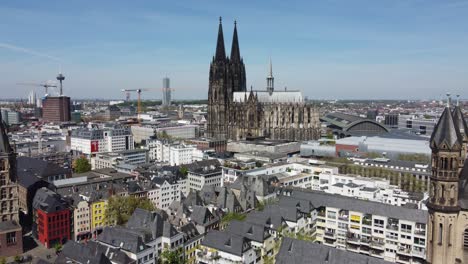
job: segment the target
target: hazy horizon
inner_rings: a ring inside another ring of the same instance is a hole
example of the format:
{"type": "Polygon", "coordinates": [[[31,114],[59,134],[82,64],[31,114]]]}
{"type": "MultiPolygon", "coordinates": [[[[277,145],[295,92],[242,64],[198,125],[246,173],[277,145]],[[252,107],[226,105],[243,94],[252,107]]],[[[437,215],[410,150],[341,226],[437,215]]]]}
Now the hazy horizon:
{"type": "MultiPolygon", "coordinates": [[[[61,69],[66,78],[64,82],[64,93],[76,99],[87,98],[124,99],[121,89],[162,88],[162,79],[166,74],[171,80],[174,99],[207,99],[209,65],[215,49],[219,16],[223,16],[223,26],[226,52],[230,52],[234,19],[237,20],[241,54],[246,65],[248,87],[260,90],[265,89],[269,58],[272,58],[276,89],[289,89],[300,90],[311,100],[355,99],[370,100],[444,99],[447,91],[468,99],[468,16],[468,1],[344,1],[332,0],[320,2],[288,1],[223,2],[214,0],[169,2],[149,1],[19,1],[5,0],[0,8],[0,80],[1,98],[25,98],[33,87],[16,85],[20,82],[41,82],[53,79],[61,69]]],[[[143,93],[142,99],[161,99],[161,91],[143,93]]],[[[37,87],[38,94],[42,94],[44,89],[37,87]]]]}

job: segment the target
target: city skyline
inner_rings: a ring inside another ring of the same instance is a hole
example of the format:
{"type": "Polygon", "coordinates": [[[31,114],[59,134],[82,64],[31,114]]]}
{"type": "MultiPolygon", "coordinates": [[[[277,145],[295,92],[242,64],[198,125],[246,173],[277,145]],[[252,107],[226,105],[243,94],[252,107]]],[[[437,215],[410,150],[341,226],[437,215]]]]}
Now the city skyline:
{"type": "MultiPolygon", "coordinates": [[[[421,1],[387,3],[330,1],[312,4],[305,2],[286,3],[279,1],[234,4],[216,1],[173,3],[140,2],[136,5],[123,2],[101,2],[97,3],[67,2],[67,6],[54,5],[55,1],[27,2],[5,1],[1,8],[0,69],[3,73],[0,86],[3,91],[1,98],[27,97],[31,87],[15,85],[19,82],[41,82],[55,78],[61,67],[65,76],[64,93],[74,98],[126,98],[120,89],[160,88],[163,77],[170,76],[174,92],[173,99],[207,99],[209,62],[214,54],[218,17],[222,15],[226,48],[230,48],[234,20],[238,21],[239,41],[247,72],[247,86],[265,90],[269,57],[273,59],[273,71],[277,89],[288,88],[302,91],[309,99],[441,99],[447,91],[467,99],[468,67],[468,55],[465,14],[468,10],[468,1],[421,1]]],[[[142,99],[162,99],[162,92],[144,94],[142,99]]],[[[43,92],[39,86],[38,95],[43,92]]]]}

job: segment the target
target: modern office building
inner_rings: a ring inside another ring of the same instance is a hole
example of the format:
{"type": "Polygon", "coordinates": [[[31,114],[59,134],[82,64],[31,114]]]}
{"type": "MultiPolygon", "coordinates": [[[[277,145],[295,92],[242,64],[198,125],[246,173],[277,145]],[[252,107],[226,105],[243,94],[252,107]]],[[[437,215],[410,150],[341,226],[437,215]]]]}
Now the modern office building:
{"type": "Polygon", "coordinates": [[[71,150],[78,154],[93,155],[97,153],[125,151],[134,149],[134,143],[132,134],[130,128],[123,126],[119,126],[110,126],[101,128],[83,129],[77,129],[72,131],[70,139],[71,150]]]}
{"type": "Polygon", "coordinates": [[[164,77],[166,78],[163,78],[163,87],[162,91],[163,95],[162,105],[165,106],[170,106],[171,104],[171,95],[170,80],[168,77],[164,77]]]}
{"type": "Polygon", "coordinates": [[[42,106],[43,115],[42,117],[44,121],[51,122],[66,122],[71,120],[71,116],[70,109],[71,106],[70,101],[70,97],[65,96],[51,97],[53,96],[48,96],[43,99],[42,106]]]}
{"type": "Polygon", "coordinates": [[[401,129],[408,129],[412,131],[414,133],[422,135],[431,135],[437,122],[437,119],[431,118],[433,119],[427,119],[423,118],[413,115],[399,115],[398,120],[398,128],[401,129]]]}

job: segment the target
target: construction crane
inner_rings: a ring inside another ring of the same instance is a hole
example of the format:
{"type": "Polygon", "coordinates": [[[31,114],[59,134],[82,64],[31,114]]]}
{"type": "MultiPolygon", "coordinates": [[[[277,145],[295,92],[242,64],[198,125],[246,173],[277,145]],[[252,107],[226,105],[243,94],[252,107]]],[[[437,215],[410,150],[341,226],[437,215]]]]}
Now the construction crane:
{"type": "Polygon", "coordinates": [[[121,91],[126,93],[127,99],[128,101],[130,96],[130,92],[136,92],[138,97],[137,100],[137,106],[138,122],[140,122],[140,114],[142,113],[141,108],[141,92],[144,91],[149,91],[154,90],[156,89],[151,89],[142,88],[138,89],[122,89],[121,91]]]}
{"type": "Polygon", "coordinates": [[[17,85],[23,85],[39,87],[44,87],[45,89],[45,94],[47,97],[48,93],[48,88],[52,87],[56,88],[58,86],[55,84],[51,84],[48,80],[47,82],[41,83],[35,83],[29,82],[17,83],[17,85]]]}

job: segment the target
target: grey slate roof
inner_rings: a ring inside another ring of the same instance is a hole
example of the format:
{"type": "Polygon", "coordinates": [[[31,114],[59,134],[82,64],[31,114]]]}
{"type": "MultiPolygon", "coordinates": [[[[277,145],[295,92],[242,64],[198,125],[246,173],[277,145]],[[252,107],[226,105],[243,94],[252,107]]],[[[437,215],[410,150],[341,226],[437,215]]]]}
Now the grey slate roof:
{"type": "Polygon", "coordinates": [[[144,242],[148,237],[148,235],[140,232],[123,227],[117,226],[113,227],[104,227],[102,233],[98,236],[97,241],[110,245],[114,247],[118,247],[126,251],[131,252],[136,254],[148,248],[148,247],[144,242]]]}
{"type": "Polygon", "coordinates": [[[250,244],[248,242],[244,237],[236,235],[226,232],[214,230],[210,230],[206,235],[202,243],[202,245],[212,248],[238,256],[242,256],[242,254],[250,248],[250,244]]]}
{"type": "Polygon", "coordinates": [[[359,254],[330,247],[306,241],[297,240],[285,237],[282,243],[279,251],[276,257],[276,263],[279,264],[304,263],[319,264],[344,264],[342,263],[351,264],[386,264],[391,262],[376,258],[359,254]]]}
{"type": "Polygon", "coordinates": [[[18,176],[36,176],[40,178],[45,178],[56,175],[67,174],[71,172],[70,169],[64,168],[54,163],[49,162],[39,159],[28,157],[22,156],[17,158],[17,170],[18,176]]]}
{"type": "Polygon", "coordinates": [[[459,129],[456,122],[454,120],[449,107],[446,107],[443,112],[438,122],[434,128],[433,132],[430,139],[430,144],[431,148],[440,149],[444,144],[448,146],[446,147],[451,150],[455,147],[459,148],[462,141],[462,137],[461,137],[459,129]]]}
{"type": "Polygon", "coordinates": [[[391,217],[399,219],[423,223],[427,222],[428,213],[427,211],[405,208],[392,205],[369,201],[333,194],[310,190],[295,188],[284,188],[279,192],[285,193],[285,192],[289,193],[289,197],[301,200],[310,201],[315,208],[323,206],[345,209],[347,210],[360,212],[367,214],[377,215],[391,217]]]}
{"type": "Polygon", "coordinates": [[[225,231],[229,233],[241,236],[257,242],[262,243],[271,236],[268,231],[267,227],[264,225],[257,224],[249,222],[236,220],[232,220],[226,228],[225,231]]]}
{"type": "Polygon", "coordinates": [[[211,213],[209,209],[203,206],[194,206],[193,209],[192,213],[190,216],[191,221],[192,221],[198,225],[207,226],[220,220],[218,216],[211,213]]]}
{"type": "Polygon", "coordinates": [[[66,201],[58,194],[44,187],[37,190],[37,191],[34,197],[32,205],[34,209],[39,209],[47,213],[56,212],[67,209],[68,205],[66,201]]]}
{"type": "Polygon", "coordinates": [[[78,263],[97,263],[108,264],[112,263],[119,264],[124,264],[135,263],[135,261],[130,258],[124,253],[116,249],[110,248],[93,241],[89,241],[85,244],[69,240],[63,247],[62,252],[58,256],[55,263],[59,264],[63,264],[70,263],[70,261],[74,261],[78,263]]]}
{"type": "Polygon", "coordinates": [[[460,106],[457,106],[453,109],[452,114],[453,118],[455,122],[460,130],[460,132],[462,135],[468,137],[468,127],[462,111],[460,106]],[[463,134],[464,132],[464,135],[463,134]]]}
{"type": "MultiPolygon", "coordinates": [[[[150,234],[153,240],[159,237],[163,236],[169,238],[174,236],[178,234],[174,227],[168,222],[164,220],[163,216],[158,213],[148,211],[143,209],[137,208],[132,215],[126,225],[128,229],[137,230],[146,234],[150,234]]],[[[147,242],[146,238],[144,242],[147,242]]]]}

